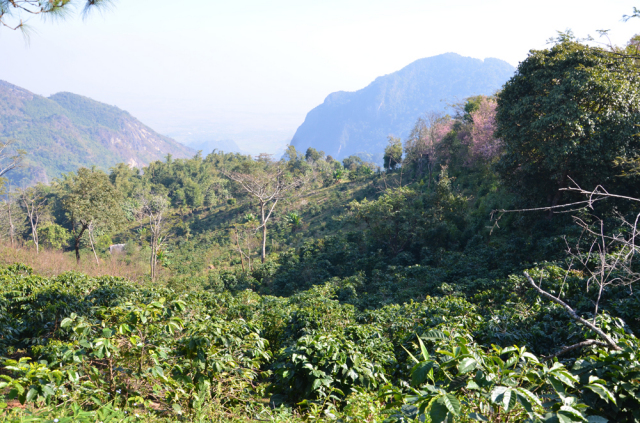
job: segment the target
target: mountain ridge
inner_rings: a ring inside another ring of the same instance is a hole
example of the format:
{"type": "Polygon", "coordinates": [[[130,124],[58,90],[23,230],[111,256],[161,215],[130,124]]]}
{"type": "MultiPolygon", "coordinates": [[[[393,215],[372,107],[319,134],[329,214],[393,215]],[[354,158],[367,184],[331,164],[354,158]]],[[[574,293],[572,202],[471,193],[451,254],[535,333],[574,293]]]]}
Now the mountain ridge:
{"type": "Polygon", "coordinates": [[[291,140],[291,145],[303,151],[310,147],[322,150],[338,159],[353,154],[368,155],[379,162],[389,135],[406,137],[419,115],[431,111],[444,111],[449,103],[474,95],[493,95],[516,70],[513,66],[497,58],[476,59],[453,53],[446,53],[440,55],[419,59],[395,72],[378,77],[366,87],[356,91],[338,91],[329,94],[322,103],[309,112],[291,140]]]}
{"type": "Polygon", "coordinates": [[[36,182],[48,182],[64,173],[83,167],[95,166],[103,170],[123,162],[133,167],[141,167],[153,161],[163,159],[168,153],[180,159],[189,157],[195,152],[164,135],[159,134],[122,109],[96,101],[87,97],[67,92],[56,93],[47,98],[0,79],[0,139],[4,141],[11,139],[17,140],[16,147],[27,151],[24,167],[9,174],[10,178],[20,184],[30,184],[36,182]]]}

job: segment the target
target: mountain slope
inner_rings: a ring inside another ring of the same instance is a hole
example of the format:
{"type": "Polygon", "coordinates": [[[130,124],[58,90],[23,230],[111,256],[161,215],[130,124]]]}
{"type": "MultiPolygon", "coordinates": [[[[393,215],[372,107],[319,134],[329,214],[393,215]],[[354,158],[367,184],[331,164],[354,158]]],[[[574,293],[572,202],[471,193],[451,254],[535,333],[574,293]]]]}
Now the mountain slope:
{"type": "Polygon", "coordinates": [[[193,151],[171,139],[157,133],[137,120],[126,111],[71,93],[59,93],[46,98],[0,80],[0,140],[14,139],[18,141],[17,147],[27,151],[26,166],[9,175],[14,181],[27,184],[38,181],[46,182],[66,172],[74,171],[80,167],[96,167],[105,170],[121,162],[134,166],[142,166],[171,154],[176,157],[190,157],[193,151]]]}
{"type": "Polygon", "coordinates": [[[355,92],[336,92],[329,95],[322,104],[310,111],[292,139],[290,144],[303,151],[310,147],[322,150],[336,158],[342,158],[352,154],[367,153],[379,162],[389,135],[404,137],[408,135],[417,118],[425,112],[434,111],[444,111],[447,105],[473,95],[483,94],[488,95],[494,94],[515,72],[515,68],[503,61],[490,58],[483,60],[464,57],[454,53],[447,53],[441,55],[418,60],[394,73],[379,77],[367,87],[355,92]]]}

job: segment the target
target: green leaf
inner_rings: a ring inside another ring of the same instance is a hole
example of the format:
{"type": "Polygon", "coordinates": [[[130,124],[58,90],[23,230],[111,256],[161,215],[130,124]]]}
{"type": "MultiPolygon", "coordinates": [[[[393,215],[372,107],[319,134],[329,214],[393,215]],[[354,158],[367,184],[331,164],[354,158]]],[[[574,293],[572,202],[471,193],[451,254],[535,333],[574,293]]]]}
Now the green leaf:
{"type": "Polygon", "coordinates": [[[442,340],[447,339],[447,337],[443,332],[436,330],[432,330],[422,335],[422,338],[428,340],[442,340]]]}
{"type": "Polygon", "coordinates": [[[502,403],[505,411],[507,412],[512,409],[515,404],[516,400],[516,395],[513,395],[513,388],[512,390],[511,388],[506,390],[503,394],[502,403]]]}
{"type": "Polygon", "coordinates": [[[508,387],[502,386],[495,386],[491,393],[491,401],[497,404],[499,403],[505,391],[509,389],[508,387]]]}
{"type": "Polygon", "coordinates": [[[323,379],[318,378],[320,379],[315,379],[312,384],[312,388],[311,386],[312,391],[314,391],[316,390],[323,385],[323,379]]]}
{"type": "Polygon", "coordinates": [[[43,386],[42,385],[42,390],[45,395],[45,397],[54,396],[55,394],[55,393],[54,389],[47,385],[43,386]]]}
{"type": "Polygon", "coordinates": [[[431,417],[432,423],[443,423],[447,419],[448,411],[449,411],[447,407],[444,403],[443,397],[439,397],[434,401],[432,402],[431,407],[429,411],[429,416],[431,417]]]}
{"type": "Polygon", "coordinates": [[[523,406],[528,413],[533,413],[533,404],[537,404],[538,406],[542,407],[542,403],[533,393],[526,389],[522,388],[516,388],[515,391],[517,395],[517,398],[522,406],[523,406]]]}
{"type": "Polygon", "coordinates": [[[594,415],[592,415],[587,417],[587,421],[590,423],[608,423],[608,419],[605,418],[600,416],[594,415]]]}
{"type": "Polygon", "coordinates": [[[579,411],[570,406],[562,405],[558,413],[558,417],[560,421],[564,421],[579,422],[586,422],[587,420],[579,411]],[[566,420],[570,418],[572,420],[566,420]]]}
{"type": "Polygon", "coordinates": [[[616,405],[616,400],[612,393],[606,388],[605,387],[601,385],[596,383],[591,383],[593,384],[586,385],[585,388],[589,389],[597,394],[604,400],[608,402],[612,402],[616,405]]]}
{"type": "Polygon", "coordinates": [[[422,343],[422,339],[418,338],[419,343],[421,351],[423,358],[425,361],[429,360],[430,357],[428,352],[423,342],[422,343]]]}
{"type": "Polygon", "coordinates": [[[453,395],[449,393],[447,393],[442,397],[444,402],[444,403],[447,408],[453,415],[457,416],[460,414],[460,410],[461,406],[459,400],[453,395]]]}
{"type": "Polygon", "coordinates": [[[474,420],[482,422],[489,422],[489,419],[483,415],[482,414],[473,412],[474,413],[470,413],[468,417],[474,420]]]}
{"type": "Polygon", "coordinates": [[[30,402],[34,400],[33,399],[37,397],[38,392],[36,388],[31,388],[27,393],[26,398],[26,402],[30,402]]]}
{"type": "Polygon", "coordinates": [[[579,382],[577,378],[566,371],[556,371],[552,373],[555,377],[556,377],[562,382],[566,385],[572,387],[574,386],[574,384],[579,382]]]}
{"type": "Polygon", "coordinates": [[[469,357],[467,357],[460,362],[458,366],[458,370],[460,374],[464,374],[475,369],[477,365],[477,361],[473,358],[469,357]]]}
{"type": "Polygon", "coordinates": [[[412,386],[418,386],[426,381],[430,370],[434,368],[435,363],[431,361],[425,361],[419,363],[413,367],[411,375],[412,377],[412,386]]]}

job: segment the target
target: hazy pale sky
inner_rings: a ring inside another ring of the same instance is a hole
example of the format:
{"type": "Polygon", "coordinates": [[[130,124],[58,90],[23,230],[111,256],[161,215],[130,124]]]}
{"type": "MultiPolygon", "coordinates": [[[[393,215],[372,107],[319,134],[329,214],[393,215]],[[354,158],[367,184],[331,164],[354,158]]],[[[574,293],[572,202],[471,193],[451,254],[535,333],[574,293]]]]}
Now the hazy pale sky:
{"type": "Polygon", "coordinates": [[[640,19],[621,22],[622,15],[631,13],[637,2],[626,0],[539,0],[535,2],[492,0],[452,0],[448,1],[416,0],[253,0],[219,1],[117,0],[111,11],[92,15],[83,22],[78,15],[56,23],[32,19],[31,24],[36,31],[27,46],[19,33],[0,28],[0,79],[46,96],[61,91],[70,91],[125,109],[159,132],[174,135],[192,131],[216,138],[235,138],[241,146],[253,151],[283,143],[290,138],[309,110],[321,103],[329,93],[340,90],[354,91],[367,85],[379,76],[393,72],[420,58],[451,52],[478,58],[495,57],[517,66],[530,49],[545,48],[547,38],[556,36],[556,30],[572,29],[577,36],[596,35],[597,29],[611,29],[611,40],[616,44],[623,44],[640,29],[640,19]]]}

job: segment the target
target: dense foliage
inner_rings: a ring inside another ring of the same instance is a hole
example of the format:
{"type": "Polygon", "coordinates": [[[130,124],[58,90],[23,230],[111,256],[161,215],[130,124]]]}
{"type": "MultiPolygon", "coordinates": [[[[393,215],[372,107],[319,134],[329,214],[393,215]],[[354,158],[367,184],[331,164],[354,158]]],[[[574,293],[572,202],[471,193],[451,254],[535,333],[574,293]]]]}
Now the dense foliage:
{"type": "Polygon", "coordinates": [[[91,251],[97,262],[122,260],[150,265],[150,277],[135,281],[109,277],[90,278],[76,271],[45,279],[19,263],[0,267],[0,403],[9,422],[26,416],[18,405],[33,406],[32,421],[245,420],[294,421],[301,420],[382,421],[602,422],[640,421],[638,342],[640,298],[632,283],[638,280],[637,245],[638,188],[631,176],[617,173],[616,163],[632,163],[638,152],[632,128],[637,117],[632,61],[568,41],[543,52],[533,52],[497,97],[469,97],[451,117],[432,114],[419,119],[407,140],[391,139],[385,154],[384,170],[356,155],[339,162],[312,148],[303,153],[290,146],[282,160],[221,153],[154,162],[142,171],[121,164],[107,173],[84,169],[36,190],[45,199],[39,229],[26,225],[25,208],[7,198],[0,223],[13,241],[37,239],[47,248],[91,251]],[[599,190],[587,207],[556,215],[547,207],[564,174],[589,187],[601,181],[633,197],[613,201],[599,190]],[[509,213],[519,204],[542,205],[542,213],[509,213]],[[109,256],[108,247],[115,242],[122,253],[109,256]],[[568,130],[584,126],[584,119],[593,123],[586,132],[568,130]],[[535,145],[523,141],[526,134],[538,137],[535,145]]]}

